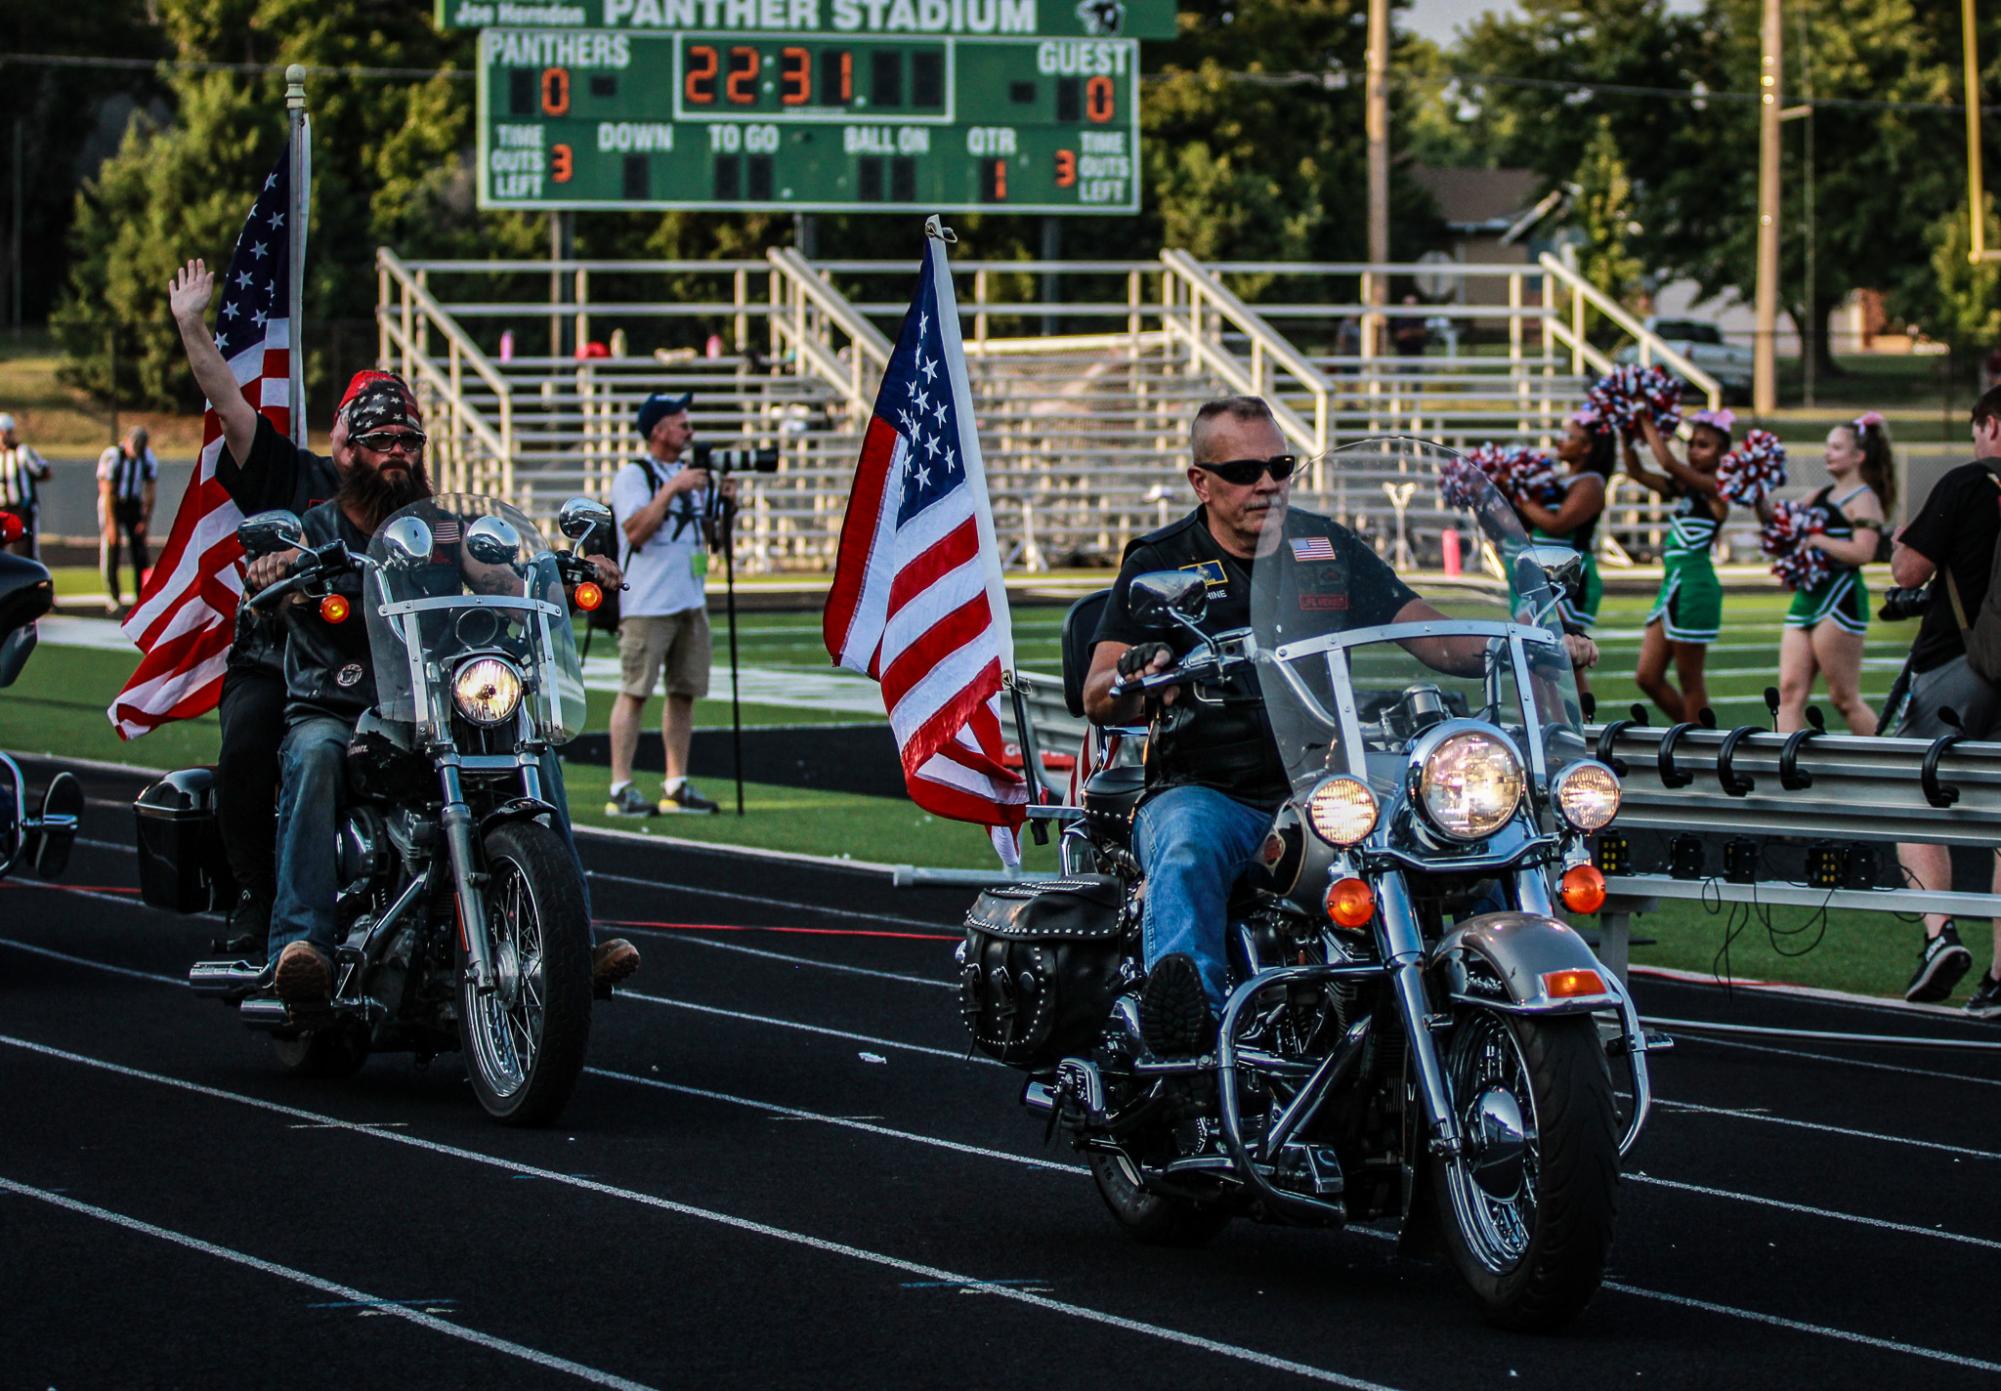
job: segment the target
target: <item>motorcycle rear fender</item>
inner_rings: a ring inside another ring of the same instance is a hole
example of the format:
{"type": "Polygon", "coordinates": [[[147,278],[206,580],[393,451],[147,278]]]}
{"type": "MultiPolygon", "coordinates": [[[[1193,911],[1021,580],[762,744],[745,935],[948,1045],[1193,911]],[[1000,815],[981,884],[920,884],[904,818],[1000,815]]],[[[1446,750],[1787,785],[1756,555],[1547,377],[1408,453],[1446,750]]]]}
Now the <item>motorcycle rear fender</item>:
{"type": "Polygon", "coordinates": [[[1453,1000],[1516,1014],[1572,1014],[1619,1008],[1618,987],[1580,935],[1558,919],[1541,914],[1507,911],[1479,915],[1456,926],[1431,951],[1427,965],[1453,1000]],[[1584,995],[1552,996],[1544,978],[1564,971],[1592,971],[1609,984],[1607,990],[1584,995]],[[1482,976],[1498,981],[1505,994],[1495,995],[1482,976]],[[1470,969],[1476,962],[1488,968],[1483,973],[1470,969]]]}

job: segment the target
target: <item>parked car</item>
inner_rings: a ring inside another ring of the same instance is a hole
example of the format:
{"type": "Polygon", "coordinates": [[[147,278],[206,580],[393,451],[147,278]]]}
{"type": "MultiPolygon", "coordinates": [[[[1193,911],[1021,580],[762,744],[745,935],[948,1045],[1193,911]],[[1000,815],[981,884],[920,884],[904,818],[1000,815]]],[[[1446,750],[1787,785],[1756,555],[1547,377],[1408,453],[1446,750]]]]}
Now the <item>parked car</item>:
{"type": "MultiPolygon", "coordinates": [[[[1749,348],[1727,343],[1717,325],[1703,320],[1649,316],[1643,323],[1647,329],[1696,366],[1716,379],[1727,402],[1740,403],[1750,400],[1753,376],[1753,354],[1749,348]]],[[[1621,363],[1638,364],[1640,356],[1637,344],[1629,344],[1617,353],[1616,360],[1621,363]]]]}

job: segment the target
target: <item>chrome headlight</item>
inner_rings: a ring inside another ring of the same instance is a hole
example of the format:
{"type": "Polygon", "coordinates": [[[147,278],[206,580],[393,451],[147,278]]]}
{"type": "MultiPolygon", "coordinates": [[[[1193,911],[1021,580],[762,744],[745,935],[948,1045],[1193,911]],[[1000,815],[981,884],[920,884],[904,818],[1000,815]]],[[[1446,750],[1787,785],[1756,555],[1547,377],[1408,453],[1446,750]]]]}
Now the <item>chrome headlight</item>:
{"type": "Polygon", "coordinates": [[[1521,763],[1510,746],[1497,735],[1480,729],[1462,729],[1441,739],[1424,758],[1418,777],[1418,801],[1430,825],[1451,838],[1470,841],[1484,839],[1499,830],[1515,814],[1525,789],[1521,763]]]}
{"type": "Polygon", "coordinates": [[[1372,792],[1363,782],[1352,776],[1341,775],[1325,778],[1315,786],[1306,799],[1305,808],[1308,823],[1319,837],[1335,847],[1348,848],[1362,841],[1375,826],[1378,816],[1378,804],[1372,792]]]}
{"type": "Polygon", "coordinates": [[[511,718],[520,704],[523,692],[523,680],[519,671],[510,663],[498,657],[485,656],[472,659],[459,666],[452,679],[453,701],[459,713],[468,720],[482,726],[497,725],[511,718]]]}
{"type": "Polygon", "coordinates": [[[1591,833],[1603,828],[1615,818],[1621,803],[1621,789],[1617,778],[1606,765],[1592,760],[1581,760],[1571,764],[1558,775],[1554,789],[1554,798],[1559,814],[1567,825],[1580,832],[1591,833]]]}

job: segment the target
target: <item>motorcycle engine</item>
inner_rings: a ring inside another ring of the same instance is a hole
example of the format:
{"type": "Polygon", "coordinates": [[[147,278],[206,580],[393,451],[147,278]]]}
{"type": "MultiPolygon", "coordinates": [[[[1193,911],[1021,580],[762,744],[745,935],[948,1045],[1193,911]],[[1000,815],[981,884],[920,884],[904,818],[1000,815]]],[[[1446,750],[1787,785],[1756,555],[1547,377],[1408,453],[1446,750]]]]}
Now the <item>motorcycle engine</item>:
{"type": "Polygon", "coordinates": [[[362,895],[385,883],[392,862],[385,819],[375,807],[364,804],[349,809],[338,835],[336,849],[336,868],[343,898],[362,895]]]}

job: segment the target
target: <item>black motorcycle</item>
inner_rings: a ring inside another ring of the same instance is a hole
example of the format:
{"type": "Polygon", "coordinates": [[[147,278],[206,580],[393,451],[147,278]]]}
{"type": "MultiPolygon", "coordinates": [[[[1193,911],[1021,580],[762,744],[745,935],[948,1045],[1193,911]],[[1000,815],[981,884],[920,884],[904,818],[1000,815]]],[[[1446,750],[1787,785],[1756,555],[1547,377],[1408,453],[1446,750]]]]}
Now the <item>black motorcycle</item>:
{"type": "MultiPolygon", "coordinates": [[[[1619,780],[1585,748],[1577,690],[1547,572],[1575,568],[1574,552],[1530,545],[1510,507],[1448,453],[1415,441],[1370,441],[1355,448],[1441,483],[1440,514],[1494,571],[1434,598],[1450,620],[1344,629],[1345,592],[1324,525],[1296,514],[1252,569],[1252,627],[1211,638],[1199,630],[1208,592],[1202,575],[1182,570],[1139,577],[1129,590],[1133,618],[1179,640],[1179,665],[1157,676],[1123,678],[1122,687],[1216,701],[1254,680],[1292,788],[1227,916],[1231,987],[1214,1042],[1197,1057],[1156,1056],[1140,1030],[1142,880],[1129,832],[1145,790],[1145,768],[1114,763],[1089,779],[1079,808],[1059,810],[1065,879],[991,888],[970,911],[962,953],[962,1016],[981,1050],[1029,1072],[1022,1100],[1083,1153],[1110,1212],[1138,1240],[1183,1246],[1211,1239],[1235,1217],[1319,1225],[1394,1219],[1408,1248],[1440,1244],[1492,1321],[1521,1329],[1552,1329],[1577,1314],[1601,1282],[1612,1239],[1619,1165],[1648,1111],[1647,1038],[1625,989],[1555,909],[1595,912],[1606,891],[1585,842],[1617,813],[1619,780]],[[1621,1123],[1608,1059],[1626,1063],[1634,1103],[1621,1123]]],[[[1076,714],[1101,594],[1072,609],[1064,640],[1066,697],[1076,714]]],[[[1155,698],[1152,729],[1174,713],[1155,698]]]]}
{"type": "MultiPolygon", "coordinates": [[[[66,869],[83,807],[82,787],[73,774],[56,772],[45,789],[37,811],[30,812],[27,782],[17,761],[0,751],[0,880],[24,864],[45,880],[58,878],[66,869]]],[[[0,551],[0,689],[13,685],[37,645],[39,619],[51,611],[54,599],[52,578],[47,568],[35,560],[0,551]]]]}
{"type": "MultiPolygon", "coordinates": [[[[379,528],[363,556],[335,542],[302,553],[289,575],[250,601],[261,609],[302,595],[326,621],[366,623],[377,699],[355,726],[346,761],[349,794],[335,843],[340,933],[330,1002],[289,1006],[271,993],[271,966],[238,960],[200,960],[188,974],[194,991],[230,1003],[246,1025],[270,1033],[286,1069],[317,1076],[349,1075],[374,1051],[410,1050],[422,1066],[442,1051],[463,1047],[475,1096],[494,1118],[519,1125],[548,1122],[565,1106],[584,1063],[592,1007],[591,942],[584,887],[562,834],[546,773],[554,748],[582,731],[586,704],[570,611],[602,602],[589,565],[574,552],[553,552],[529,517],[496,498],[441,494],[399,511],[379,528]],[[357,571],[362,576],[358,616],[332,581],[357,571]]],[[[215,827],[213,769],[176,771],[148,788],[137,801],[142,889],[148,902],[188,913],[227,903],[232,892],[215,827]]],[[[238,535],[251,556],[300,547],[300,520],[286,511],[246,519],[238,535]]],[[[609,509],[584,498],[564,505],[558,527],[579,544],[611,527],[609,509]]]]}

